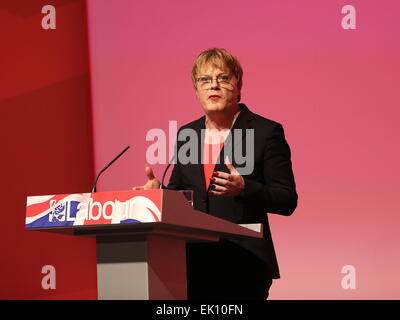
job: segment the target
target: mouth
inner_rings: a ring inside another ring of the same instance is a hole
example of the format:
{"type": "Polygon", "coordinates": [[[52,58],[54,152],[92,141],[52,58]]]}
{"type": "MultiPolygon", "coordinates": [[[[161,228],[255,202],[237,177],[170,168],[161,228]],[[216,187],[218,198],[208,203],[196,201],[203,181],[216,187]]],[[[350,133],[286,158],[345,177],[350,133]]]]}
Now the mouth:
{"type": "Polygon", "coordinates": [[[211,95],[207,98],[213,100],[217,100],[221,98],[221,96],[217,95],[211,95]]]}

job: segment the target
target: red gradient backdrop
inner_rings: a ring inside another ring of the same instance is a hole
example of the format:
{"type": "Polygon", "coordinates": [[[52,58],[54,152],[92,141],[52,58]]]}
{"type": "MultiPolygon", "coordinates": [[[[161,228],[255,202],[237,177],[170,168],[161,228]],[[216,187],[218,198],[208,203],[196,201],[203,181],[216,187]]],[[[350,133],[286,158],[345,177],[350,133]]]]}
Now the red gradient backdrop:
{"type": "Polygon", "coordinates": [[[41,9],[48,1],[35,0],[25,1],[1,1],[0,10],[1,48],[0,71],[1,141],[1,214],[2,218],[0,244],[0,299],[97,299],[95,243],[92,239],[25,231],[25,208],[27,196],[90,191],[93,179],[93,157],[91,131],[90,90],[85,2],[80,0],[50,1],[56,8],[57,29],[53,30],[43,30],[41,24],[42,16],[41,9]],[[41,283],[46,274],[41,274],[44,265],[52,265],[55,269],[55,289],[43,289],[41,283]]]}
{"type": "MultiPolygon", "coordinates": [[[[388,299],[400,297],[399,215],[398,186],[400,152],[398,148],[400,45],[398,38],[400,24],[394,13],[400,9],[398,1],[354,0],[347,2],[335,0],[273,1],[125,1],[88,0],[89,39],[91,56],[95,165],[97,171],[129,143],[132,147],[128,154],[103,177],[98,188],[102,190],[126,189],[145,182],[146,150],[151,143],[146,141],[146,133],[154,127],[168,131],[168,121],[176,120],[182,125],[202,115],[202,110],[195,96],[190,78],[192,64],[198,52],[211,47],[223,47],[237,55],[245,69],[242,99],[252,111],[282,123],[290,146],[299,196],[299,207],[291,217],[271,216],[271,226],[283,279],[275,281],[271,291],[270,299],[388,299]],[[342,29],[342,6],[352,4],[356,10],[356,30],[342,29]],[[341,268],[352,264],[356,270],[356,290],[343,290],[341,268]]],[[[165,165],[154,165],[155,171],[160,178],[165,165]]]]}

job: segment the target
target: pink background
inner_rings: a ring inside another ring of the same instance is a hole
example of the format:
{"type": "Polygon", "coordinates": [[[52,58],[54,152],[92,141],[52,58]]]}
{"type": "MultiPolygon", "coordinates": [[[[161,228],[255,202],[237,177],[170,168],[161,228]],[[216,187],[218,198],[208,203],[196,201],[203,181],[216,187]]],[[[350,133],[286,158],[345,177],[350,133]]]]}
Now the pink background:
{"type": "MultiPolygon", "coordinates": [[[[202,110],[195,96],[190,79],[191,66],[198,53],[210,47],[223,47],[238,56],[244,69],[242,100],[254,112],[283,124],[292,152],[292,160],[299,196],[299,206],[292,217],[271,216],[271,226],[281,270],[282,279],[275,281],[270,294],[270,299],[391,299],[400,297],[399,215],[398,186],[400,153],[398,148],[399,126],[399,104],[400,44],[398,39],[400,24],[394,14],[400,10],[398,1],[271,1],[124,1],[88,0],[88,8],[95,170],[99,170],[129,143],[132,147],[128,154],[103,175],[98,190],[116,190],[125,189],[145,183],[144,169],[146,150],[151,143],[145,140],[146,133],[153,128],[168,129],[168,121],[176,120],[180,126],[201,116],[202,110]],[[341,8],[348,4],[355,6],[357,14],[357,30],[344,30],[341,26],[341,8]],[[356,268],[356,290],[345,290],[341,287],[342,267],[349,264],[356,268]]],[[[155,165],[155,172],[160,177],[165,165],[155,165]]]]}
{"type": "MultiPolygon", "coordinates": [[[[269,215],[282,278],[273,282],[270,299],[400,299],[400,236],[399,171],[400,61],[400,3],[396,0],[375,0],[327,1],[309,0],[211,1],[51,0],[57,11],[57,30],[41,29],[42,7],[50,2],[46,0],[2,0],[0,6],[1,49],[0,54],[0,136],[2,140],[1,173],[0,299],[97,299],[95,243],[93,239],[29,231],[24,228],[26,196],[89,192],[96,173],[128,144],[132,148],[102,176],[98,185],[98,191],[130,189],[145,182],[146,149],[152,144],[145,139],[147,131],[156,128],[167,130],[169,121],[177,121],[180,126],[201,116],[202,110],[193,90],[190,73],[194,59],[201,51],[211,47],[222,47],[237,55],[245,69],[242,100],[254,112],[283,124],[292,152],[292,158],[300,204],[292,217],[269,215]],[[357,30],[343,30],[341,8],[349,3],[356,8],[357,30]],[[356,290],[345,290],[341,287],[342,269],[347,264],[356,268],[356,290]],[[41,286],[43,265],[56,267],[56,290],[44,290],[41,286]]],[[[156,176],[161,176],[166,164],[154,165],[156,176]]]]}

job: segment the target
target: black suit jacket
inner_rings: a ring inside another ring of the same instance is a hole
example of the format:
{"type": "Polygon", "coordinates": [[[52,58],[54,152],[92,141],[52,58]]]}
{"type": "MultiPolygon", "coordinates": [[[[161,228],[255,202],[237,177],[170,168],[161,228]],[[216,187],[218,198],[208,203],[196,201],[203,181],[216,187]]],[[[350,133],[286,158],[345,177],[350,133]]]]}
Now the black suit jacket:
{"type": "MultiPolygon", "coordinates": [[[[182,190],[194,190],[194,209],[240,224],[253,223],[262,223],[264,230],[262,239],[240,240],[231,241],[249,251],[260,259],[266,266],[272,278],[280,278],[279,270],[269,226],[267,213],[273,213],[288,216],[293,213],[297,205],[298,198],[292,169],[290,148],[286,142],[282,125],[274,121],[265,118],[251,112],[244,104],[240,104],[241,111],[235,122],[220,154],[219,163],[215,167],[215,171],[229,172],[223,160],[230,149],[227,144],[231,143],[234,148],[242,143],[242,154],[246,154],[246,129],[254,129],[254,155],[248,160],[253,161],[254,167],[253,171],[243,176],[245,182],[244,193],[240,196],[229,197],[212,195],[207,193],[202,162],[202,151],[204,144],[202,132],[205,128],[205,116],[180,128],[178,134],[184,129],[190,128],[196,132],[198,139],[196,143],[197,153],[195,163],[183,164],[177,158],[167,189],[182,190]],[[242,129],[239,135],[232,134],[234,129],[242,129]]],[[[182,141],[177,140],[176,153],[186,144],[188,140],[182,141]]],[[[234,157],[230,157],[232,164],[237,168],[243,167],[234,157]]],[[[188,155],[195,150],[187,150],[188,155]]]]}

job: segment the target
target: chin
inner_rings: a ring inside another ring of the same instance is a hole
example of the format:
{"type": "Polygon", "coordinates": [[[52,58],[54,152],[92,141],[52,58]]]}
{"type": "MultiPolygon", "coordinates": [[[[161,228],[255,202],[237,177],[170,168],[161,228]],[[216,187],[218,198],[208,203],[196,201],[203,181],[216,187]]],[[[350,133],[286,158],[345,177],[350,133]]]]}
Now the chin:
{"type": "Polygon", "coordinates": [[[208,112],[215,112],[222,111],[226,109],[226,105],[221,103],[207,103],[205,109],[208,112]]]}

